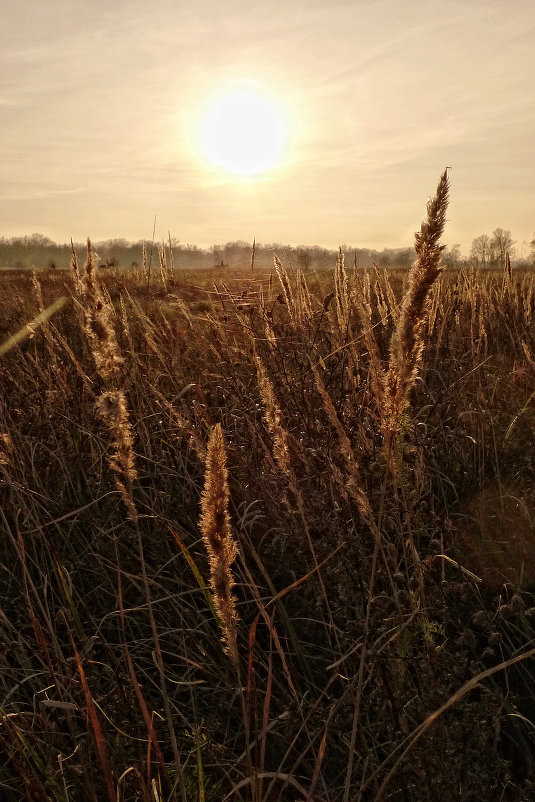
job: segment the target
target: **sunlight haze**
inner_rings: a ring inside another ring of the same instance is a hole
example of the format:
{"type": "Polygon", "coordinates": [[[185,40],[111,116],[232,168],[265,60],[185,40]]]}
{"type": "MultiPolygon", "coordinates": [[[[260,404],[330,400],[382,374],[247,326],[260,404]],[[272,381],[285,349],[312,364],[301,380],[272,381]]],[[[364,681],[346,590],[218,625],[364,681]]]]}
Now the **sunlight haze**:
{"type": "Polygon", "coordinates": [[[446,164],[451,166],[451,202],[445,239],[468,253],[473,238],[499,227],[510,229],[519,249],[535,236],[535,82],[535,5],[531,0],[452,2],[380,0],[325,3],[308,0],[261,2],[199,0],[196,4],[139,0],[108,2],[6,0],[3,6],[0,96],[2,162],[0,168],[0,236],[15,236],[38,232],[59,241],[124,237],[131,240],[150,238],[155,214],[158,238],[170,231],[178,240],[202,245],[237,240],[317,244],[333,248],[342,243],[376,248],[410,246],[425,210],[421,200],[431,195],[446,164]],[[240,114],[236,101],[240,91],[256,109],[256,122],[240,114]],[[234,128],[224,122],[234,116],[234,128]]]}
{"type": "Polygon", "coordinates": [[[276,104],[264,97],[261,88],[239,91],[223,91],[210,103],[208,108],[203,114],[198,133],[199,145],[203,157],[216,167],[235,175],[248,176],[257,176],[274,168],[280,160],[281,152],[285,137],[285,126],[282,115],[276,104]]]}

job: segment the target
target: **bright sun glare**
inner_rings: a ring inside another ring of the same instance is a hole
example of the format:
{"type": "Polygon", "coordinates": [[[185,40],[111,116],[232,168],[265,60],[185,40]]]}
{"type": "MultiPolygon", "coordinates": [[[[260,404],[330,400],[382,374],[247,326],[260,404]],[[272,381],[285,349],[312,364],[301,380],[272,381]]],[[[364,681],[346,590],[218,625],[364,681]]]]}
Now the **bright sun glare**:
{"type": "Polygon", "coordinates": [[[280,161],[286,134],[286,128],[282,112],[275,103],[258,92],[248,91],[234,91],[220,97],[211,104],[205,113],[201,122],[199,137],[200,148],[205,159],[216,167],[239,176],[254,176],[274,168],[280,161]]]}

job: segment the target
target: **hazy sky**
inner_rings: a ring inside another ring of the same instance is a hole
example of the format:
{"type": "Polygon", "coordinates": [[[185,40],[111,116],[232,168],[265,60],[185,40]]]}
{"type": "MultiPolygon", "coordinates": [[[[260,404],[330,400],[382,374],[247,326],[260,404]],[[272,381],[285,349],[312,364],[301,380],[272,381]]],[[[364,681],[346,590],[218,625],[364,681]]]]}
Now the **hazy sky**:
{"type": "Polygon", "coordinates": [[[349,2],[309,0],[65,0],[2,0],[0,67],[0,235],[9,236],[39,232],[59,241],[124,237],[128,239],[150,238],[156,213],[156,235],[204,245],[235,240],[317,244],[335,247],[342,243],[380,248],[410,245],[443,168],[450,164],[452,189],[446,240],[468,252],[473,237],[499,227],[511,229],[519,248],[535,236],[535,0],[353,0],[349,2]],[[270,95],[286,121],[287,135],[280,165],[256,179],[242,181],[209,165],[198,152],[198,129],[207,103],[242,83],[270,95]]]}

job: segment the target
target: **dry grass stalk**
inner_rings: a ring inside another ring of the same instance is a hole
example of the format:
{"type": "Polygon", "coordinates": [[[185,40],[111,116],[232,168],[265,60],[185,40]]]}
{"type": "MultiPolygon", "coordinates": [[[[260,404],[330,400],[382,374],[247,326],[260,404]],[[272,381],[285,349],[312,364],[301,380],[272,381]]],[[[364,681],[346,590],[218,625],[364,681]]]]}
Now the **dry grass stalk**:
{"type": "Polygon", "coordinates": [[[47,311],[45,310],[41,284],[35,270],[32,273],[32,282],[38,305],[39,313],[42,318],[41,329],[47,344],[47,349],[50,356],[50,369],[53,373],[58,370],[57,351],[57,345],[55,337],[56,328],[49,321],[47,311]]]}
{"type": "Polygon", "coordinates": [[[223,432],[220,424],[216,424],[211,433],[208,444],[204,488],[201,499],[201,510],[200,527],[210,562],[210,579],[215,607],[219,615],[225,649],[236,665],[238,661],[237,636],[236,630],[237,616],[233,591],[234,581],[230,567],[235,559],[237,549],[232,535],[228,510],[229,495],[225,448],[223,432]]]}
{"type": "Polygon", "coordinates": [[[255,362],[257,370],[258,384],[264,407],[264,415],[268,429],[273,439],[273,454],[276,462],[283,474],[288,478],[293,479],[293,472],[291,468],[291,459],[288,444],[288,436],[286,430],[281,422],[281,411],[274,393],[273,387],[262,362],[259,356],[255,355],[255,362]]]}
{"type": "Polygon", "coordinates": [[[0,470],[4,473],[12,465],[14,454],[14,448],[9,431],[4,433],[0,433],[0,470]]]}
{"type": "Polygon", "coordinates": [[[143,240],[142,249],[142,278],[147,280],[148,274],[148,270],[147,255],[146,244],[143,240]]]}
{"type": "Polygon", "coordinates": [[[349,323],[349,286],[348,277],[345,269],[344,256],[340,247],[335,268],[334,284],[335,288],[336,317],[340,334],[344,337],[347,332],[349,323]]]}
{"type": "Polygon", "coordinates": [[[512,267],[509,253],[507,252],[505,255],[504,272],[503,280],[502,293],[510,292],[512,290],[513,284],[512,267]]]}
{"type": "Polygon", "coordinates": [[[38,305],[39,311],[42,312],[44,308],[44,305],[41,285],[36,273],[35,268],[32,271],[32,283],[34,291],[38,305]]]}
{"type": "Polygon", "coordinates": [[[91,386],[92,381],[88,376],[72,350],[69,344],[54,324],[51,324],[51,329],[53,336],[60,345],[64,348],[80,377],[83,383],[85,389],[91,398],[94,399],[95,395],[91,386]]]}
{"type": "Polygon", "coordinates": [[[131,352],[134,353],[134,345],[131,332],[129,317],[125,302],[123,294],[122,296],[121,294],[120,301],[121,318],[122,330],[124,335],[128,343],[131,352]]]}
{"type": "Polygon", "coordinates": [[[266,317],[265,324],[265,329],[264,327],[267,342],[268,342],[271,349],[277,348],[277,341],[272,322],[266,317]]]}
{"type": "MultiPolygon", "coordinates": [[[[416,727],[404,743],[408,740],[408,744],[387,774],[374,798],[375,802],[381,802],[384,798],[385,792],[392,778],[409,753],[416,743],[432,725],[436,722],[439,717],[475,688],[483,685],[483,680],[524,660],[535,656],[535,648],[532,648],[499,663],[469,679],[443,704],[429,715],[425,720],[416,727]]],[[[398,751],[396,748],[392,754],[398,751]]]]}
{"type": "Polygon", "coordinates": [[[99,281],[98,283],[98,287],[104,299],[106,307],[107,307],[108,317],[110,321],[115,321],[117,318],[117,312],[109,291],[107,287],[99,281]]]}
{"type": "Polygon", "coordinates": [[[122,382],[122,375],[121,366],[123,362],[114,329],[110,321],[114,313],[109,300],[102,291],[94,275],[94,266],[92,248],[90,240],[88,238],[87,251],[86,273],[82,283],[83,291],[80,301],[85,310],[85,330],[98,373],[108,386],[120,386],[122,382]]]}
{"type": "Polygon", "coordinates": [[[330,421],[337,433],[341,452],[344,459],[346,468],[349,478],[345,488],[355,502],[362,516],[376,539],[380,539],[380,534],[376,525],[368,497],[364,488],[353,449],[342,423],[335,409],[331,398],[315,365],[311,361],[311,366],[318,391],[321,397],[326,411],[330,421]]]}
{"type": "Polygon", "coordinates": [[[301,277],[302,271],[298,267],[296,275],[296,292],[295,297],[296,309],[296,313],[297,319],[300,324],[303,324],[307,318],[307,313],[305,307],[305,300],[303,294],[301,281],[301,277]]]}
{"type": "Polygon", "coordinates": [[[169,268],[171,277],[174,277],[175,269],[174,255],[172,241],[171,236],[168,230],[168,237],[169,259],[169,268]]]}
{"type": "Polygon", "coordinates": [[[375,292],[377,303],[377,310],[378,310],[383,328],[387,328],[389,323],[390,313],[389,308],[384,295],[379,279],[376,279],[375,286],[375,292]]]}
{"type": "Polygon", "coordinates": [[[273,440],[273,456],[279,468],[288,480],[290,490],[295,500],[303,529],[313,561],[321,591],[325,602],[334,631],[334,627],[326,590],[307,520],[304,501],[297,477],[292,467],[288,441],[288,434],[281,421],[281,411],[270,380],[259,356],[255,355],[259,388],[264,407],[264,414],[267,425],[273,440]]]}
{"type": "Polygon", "coordinates": [[[77,293],[79,294],[82,292],[83,288],[77,257],[72,239],[71,240],[71,247],[70,268],[71,272],[77,293]]]}
{"type": "Polygon", "coordinates": [[[306,322],[311,322],[313,317],[311,297],[305,275],[303,271],[299,268],[297,275],[298,287],[301,297],[301,303],[303,311],[303,317],[306,322]]]}
{"type": "Polygon", "coordinates": [[[180,433],[195,452],[202,463],[206,463],[207,451],[205,446],[198,434],[194,425],[191,425],[187,420],[173,404],[167,400],[163,394],[154,386],[152,391],[160,403],[167,411],[173,424],[177,427],[180,433]]]}
{"type": "Polygon", "coordinates": [[[525,356],[530,366],[534,369],[535,369],[535,361],[532,355],[528,345],[523,339],[521,342],[521,346],[525,356]]]}
{"type": "Polygon", "coordinates": [[[529,325],[535,315],[535,304],[534,281],[532,277],[529,282],[523,287],[522,296],[522,307],[523,313],[529,325]]]}
{"type": "Polygon", "coordinates": [[[487,304],[485,295],[481,299],[479,306],[479,324],[477,340],[477,352],[479,356],[483,355],[483,359],[487,357],[488,341],[485,323],[487,316],[485,313],[487,304]]]}
{"type": "Polygon", "coordinates": [[[123,362],[114,329],[110,322],[112,312],[109,294],[103,292],[94,274],[94,263],[91,243],[88,238],[86,272],[82,285],[83,291],[81,302],[85,309],[85,330],[96,367],[105,388],[96,401],[97,413],[109,432],[114,449],[108,461],[116,476],[116,487],[120,492],[131,520],[137,523],[137,513],[132,495],[132,484],[136,477],[132,431],[123,385],[124,379],[121,368],[123,362]]]}
{"type": "Polygon", "coordinates": [[[394,324],[397,324],[399,313],[399,305],[396,299],[388,270],[384,267],[383,274],[385,290],[391,317],[392,317],[394,324]]]}
{"type": "Polygon", "coordinates": [[[260,316],[263,321],[266,340],[271,350],[277,347],[276,337],[273,325],[272,314],[267,308],[266,304],[266,300],[263,288],[261,286],[259,293],[259,305],[258,305],[260,316]]]}
{"type": "Polygon", "coordinates": [[[429,337],[431,337],[434,331],[440,304],[440,300],[443,294],[443,288],[441,285],[441,279],[437,280],[436,290],[432,296],[428,314],[428,319],[427,332],[429,337]]]}
{"type": "Polygon", "coordinates": [[[172,298],[172,302],[171,306],[175,308],[180,311],[184,318],[190,331],[193,330],[195,323],[195,319],[190,312],[187,304],[179,297],[175,295],[172,298]]]}
{"type": "Polygon", "coordinates": [[[114,452],[108,459],[110,467],[116,474],[116,486],[120,492],[131,520],[137,522],[137,513],[132,496],[132,485],[137,476],[135,465],[133,441],[130,419],[124,392],[120,389],[104,391],[97,400],[96,404],[97,412],[111,436],[111,440],[114,446],[114,452]]]}
{"type": "Polygon", "coordinates": [[[388,455],[393,435],[398,432],[402,417],[408,404],[409,394],[415,382],[424,347],[423,330],[427,315],[430,291],[442,270],[440,263],[442,248],[439,241],[444,229],[446,212],[448,204],[449,182],[446,169],[440,179],[435,196],[427,204],[427,220],[422,223],[420,232],[415,235],[415,247],[417,258],[410,271],[408,287],[402,302],[399,319],[391,341],[389,366],[384,380],[384,396],[382,425],[388,455]]]}
{"type": "Polygon", "coordinates": [[[384,373],[378,344],[373,327],[369,274],[366,272],[361,283],[355,285],[353,292],[353,301],[357,310],[362,326],[364,339],[368,354],[371,391],[377,407],[381,409],[382,404],[384,373]]]}
{"type": "Polygon", "coordinates": [[[388,327],[391,314],[386,294],[382,287],[380,271],[377,265],[373,262],[375,275],[375,285],[374,285],[377,307],[381,320],[382,325],[385,329],[388,327]]]}
{"type": "Polygon", "coordinates": [[[167,288],[169,278],[169,274],[167,260],[164,241],[158,248],[158,252],[160,271],[161,282],[164,288],[167,288]]]}
{"type": "Polygon", "coordinates": [[[288,310],[289,317],[292,324],[295,326],[297,322],[297,315],[294,297],[290,283],[288,273],[276,255],[274,255],[273,258],[276,271],[283,290],[284,297],[288,310]]]}
{"type": "Polygon", "coordinates": [[[22,342],[27,338],[34,335],[37,329],[43,322],[47,320],[66,303],[67,299],[64,297],[60,297],[55,301],[46,309],[38,314],[34,319],[24,325],[20,330],[10,337],[0,345],[0,357],[7,353],[10,349],[22,342]]]}
{"type": "Polygon", "coordinates": [[[353,338],[351,328],[351,314],[353,299],[348,274],[346,269],[344,256],[340,247],[337,257],[334,274],[334,289],[323,301],[323,308],[328,318],[334,343],[340,348],[347,348],[351,358],[347,364],[347,368],[350,384],[356,386],[356,377],[360,369],[360,357],[353,338]],[[330,306],[334,298],[334,309],[330,306]]]}
{"type": "Polygon", "coordinates": [[[114,451],[108,459],[110,466],[116,475],[115,482],[124,502],[127,512],[136,532],[143,584],[154,645],[155,662],[158,669],[164,705],[178,777],[178,783],[183,802],[186,802],[186,792],[182,775],[180,754],[173,725],[171,708],[166,686],[164,664],[156,622],[153,611],[138,515],[133,496],[133,483],[136,477],[135,461],[131,423],[123,388],[124,378],[121,366],[123,362],[114,329],[110,322],[114,313],[110,305],[111,301],[108,292],[103,292],[94,274],[94,263],[91,243],[88,238],[86,271],[81,299],[86,311],[85,329],[96,366],[105,386],[96,403],[97,413],[111,435],[114,451]]]}

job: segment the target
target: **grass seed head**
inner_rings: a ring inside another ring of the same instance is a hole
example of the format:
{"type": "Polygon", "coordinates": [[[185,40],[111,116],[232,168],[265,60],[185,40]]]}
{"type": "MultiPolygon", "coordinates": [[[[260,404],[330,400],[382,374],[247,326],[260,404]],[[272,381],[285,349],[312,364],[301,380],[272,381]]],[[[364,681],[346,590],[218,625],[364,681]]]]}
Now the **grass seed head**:
{"type": "Polygon", "coordinates": [[[205,483],[201,499],[200,528],[210,562],[210,579],[215,607],[219,615],[226,650],[234,662],[238,661],[236,626],[237,616],[233,591],[234,582],[230,566],[236,557],[236,545],[232,535],[228,508],[229,496],[224,439],[221,425],[217,424],[213,429],[209,439],[206,462],[205,483]]]}
{"type": "Polygon", "coordinates": [[[415,247],[417,258],[410,271],[407,291],[403,299],[397,325],[392,337],[389,364],[384,383],[383,428],[388,442],[398,429],[408,401],[409,394],[415,382],[424,347],[423,329],[427,316],[430,291],[442,271],[440,260],[443,247],[439,242],[444,229],[448,201],[449,183],[446,169],[440,179],[435,196],[427,203],[427,219],[422,223],[420,232],[415,235],[415,247]]]}

